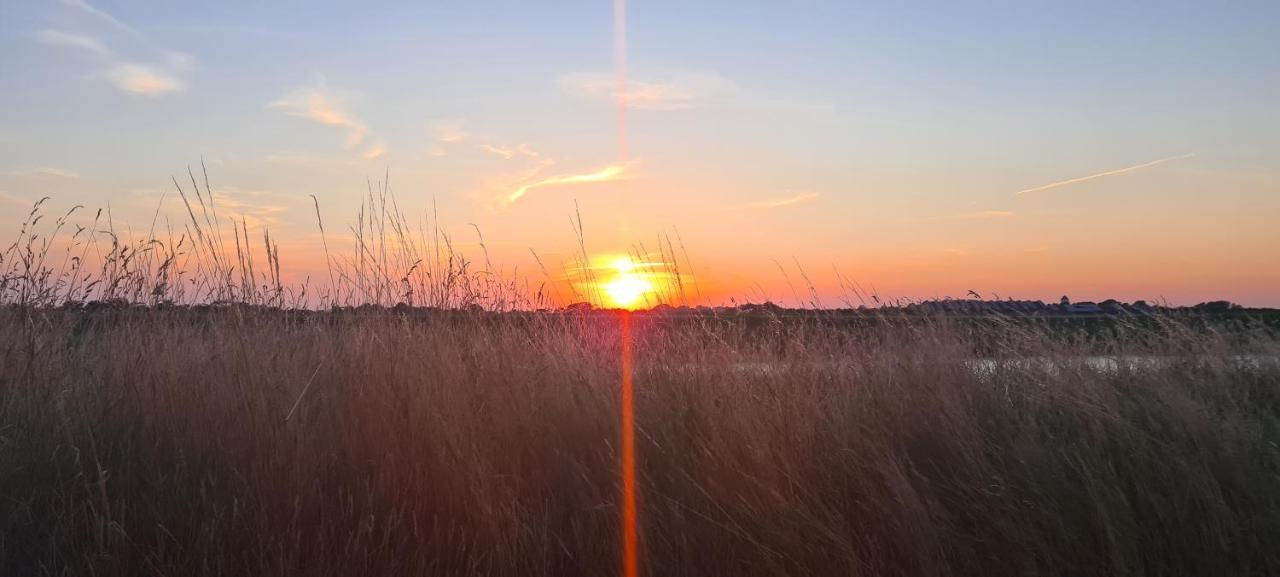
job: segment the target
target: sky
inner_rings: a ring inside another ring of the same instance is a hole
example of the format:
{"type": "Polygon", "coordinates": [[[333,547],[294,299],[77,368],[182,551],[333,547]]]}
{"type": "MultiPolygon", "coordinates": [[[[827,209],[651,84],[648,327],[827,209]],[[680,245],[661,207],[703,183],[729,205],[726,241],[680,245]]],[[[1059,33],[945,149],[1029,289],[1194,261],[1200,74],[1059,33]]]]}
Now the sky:
{"type": "Polygon", "coordinates": [[[312,194],[330,231],[340,237],[372,186],[387,178],[401,208],[411,215],[435,214],[460,247],[479,259],[477,228],[497,268],[533,271],[531,249],[554,269],[573,259],[578,243],[571,220],[582,216],[584,244],[592,254],[620,254],[669,236],[683,243],[681,273],[696,278],[700,302],[808,302],[812,291],[826,307],[858,302],[846,287],[853,282],[886,298],[964,297],[968,291],[999,298],[1161,300],[1180,305],[1222,298],[1247,305],[1280,306],[1280,78],[1280,4],[1273,2],[744,2],[627,1],[619,38],[614,2],[389,2],[376,6],[321,2],[8,1],[0,3],[0,233],[15,233],[32,200],[49,195],[52,208],[110,206],[115,220],[144,229],[157,209],[181,219],[171,179],[204,162],[224,214],[272,231],[290,279],[324,275],[312,194]]]}

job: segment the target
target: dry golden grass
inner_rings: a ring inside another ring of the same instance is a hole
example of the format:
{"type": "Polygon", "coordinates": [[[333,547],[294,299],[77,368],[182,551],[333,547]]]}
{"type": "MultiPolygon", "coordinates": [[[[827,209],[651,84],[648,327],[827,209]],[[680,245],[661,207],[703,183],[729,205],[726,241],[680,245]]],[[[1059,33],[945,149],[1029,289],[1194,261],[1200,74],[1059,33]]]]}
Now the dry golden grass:
{"type": "MultiPolygon", "coordinates": [[[[194,287],[183,302],[230,301],[213,307],[61,307],[81,284],[9,256],[0,312],[0,575],[611,575],[618,567],[618,426],[619,326],[615,315],[455,312],[382,309],[290,310],[281,290],[244,289],[259,284],[206,256],[190,277],[150,256],[92,277],[118,300],[147,304],[173,300],[174,286],[194,287]]],[[[739,316],[681,320],[637,314],[634,325],[642,571],[652,575],[1264,575],[1280,573],[1280,374],[1275,333],[1213,331],[1168,319],[1095,337],[1009,320],[986,324],[884,317],[853,326],[818,315],[796,319],[739,316]],[[1164,358],[1151,366],[1100,368],[1083,360],[1098,351],[1164,358]],[[974,367],[977,354],[1004,361],[974,367]]],[[[487,284],[438,258],[415,290],[443,304],[511,309],[518,291],[487,284]]],[[[399,280],[373,257],[341,270],[382,270],[353,279],[336,302],[379,302],[399,280]]]]}
{"type": "MultiPolygon", "coordinates": [[[[618,324],[608,316],[402,315],[390,311],[296,313],[232,307],[214,310],[3,311],[0,335],[1,566],[5,574],[322,575],[382,574],[611,574],[616,566],[618,324]]],[[[975,373],[965,335],[945,323],[887,324],[858,331],[805,321],[768,330],[732,321],[671,325],[643,316],[636,318],[636,372],[643,564],[652,575],[953,574],[1269,574],[1279,569],[1280,509],[1276,502],[1280,461],[1280,369],[1240,364],[1213,336],[1176,344],[1185,361],[1147,369],[1103,371],[1078,363],[1079,350],[1045,340],[1019,345],[1061,362],[1054,368],[1013,363],[975,373]]]]}

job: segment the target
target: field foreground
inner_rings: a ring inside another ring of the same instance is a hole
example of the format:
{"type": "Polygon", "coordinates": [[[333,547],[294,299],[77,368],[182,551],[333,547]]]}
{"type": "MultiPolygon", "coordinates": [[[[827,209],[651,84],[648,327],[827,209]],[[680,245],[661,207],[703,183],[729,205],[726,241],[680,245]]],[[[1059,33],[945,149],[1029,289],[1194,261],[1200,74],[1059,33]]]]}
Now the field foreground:
{"type": "MultiPolygon", "coordinates": [[[[617,315],[444,313],[412,316],[388,309],[306,313],[246,307],[70,310],[9,307],[0,318],[0,575],[608,575],[617,573],[620,331],[617,315]]],[[[642,573],[657,575],[1280,575],[1280,344],[1272,328],[1195,326],[1172,319],[1150,325],[1074,333],[1029,322],[976,324],[938,319],[890,319],[859,326],[837,326],[820,319],[704,319],[676,324],[641,314],[633,324],[642,573]],[[1100,355],[1161,360],[1155,363],[1090,363],[1100,355]]]]}

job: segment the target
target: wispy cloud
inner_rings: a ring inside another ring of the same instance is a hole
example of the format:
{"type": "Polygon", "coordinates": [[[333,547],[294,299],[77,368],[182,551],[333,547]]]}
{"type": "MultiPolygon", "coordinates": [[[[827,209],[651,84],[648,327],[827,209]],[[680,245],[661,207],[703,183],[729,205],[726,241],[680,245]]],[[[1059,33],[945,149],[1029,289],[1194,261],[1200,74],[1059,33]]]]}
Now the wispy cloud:
{"type": "Polygon", "coordinates": [[[124,63],[107,70],[102,74],[118,89],[127,93],[148,96],[158,96],[171,93],[182,92],[186,87],[181,80],[162,71],[138,64],[124,63]]]}
{"type": "Polygon", "coordinates": [[[62,4],[73,8],[82,12],[93,16],[119,30],[134,35],[138,35],[138,32],[133,28],[122,22],[110,14],[104,11],[99,9],[83,0],[61,0],[62,4]]]}
{"type": "MultiPolygon", "coordinates": [[[[290,209],[307,197],[299,194],[271,190],[251,189],[228,185],[223,185],[215,188],[212,196],[219,218],[229,218],[235,220],[238,226],[242,221],[249,228],[288,226],[292,223],[283,218],[290,209]]],[[[132,198],[142,206],[153,207],[162,202],[166,195],[153,189],[137,189],[132,192],[132,198]]]]}
{"type": "Polygon", "coordinates": [[[38,42],[50,46],[77,49],[99,56],[106,56],[110,52],[98,39],[85,35],[51,29],[45,29],[36,33],[35,37],[38,42]]]}
{"type": "Polygon", "coordinates": [[[460,143],[466,141],[470,136],[468,133],[462,130],[463,121],[452,121],[444,123],[437,124],[435,128],[435,138],[437,143],[447,144],[460,143]]]}
{"type": "Polygon", "coordinates": [[[741,206],[742,209],[765,209],[778,208],[796,205],[809,202],[818,198],[821,194],[810,192],[789,193],[790,195],[747,203],[741,206]]]}
{"type": "Polygon", "coordinates": [[[266,226],[279,226],[282,221],[281,217],[288,211],[287,201],[291,199],[289,194],[273,191],[245,189],[234,187],[224,186],[217,189],[215,197],[219,213],[243,219],[248,227],[266,226]]]}
{"type": "Polygon", "coordinates": [[[41,30],[34,35],[37,41],[48,46],[76,49],[96,56],[101,59],[99,70],[89,77],[104,79],[126,94],[153,97],[185,91],[185,84],[175,72],[191,70],[194,66],[195,58],[186,53],[166,50],[149,41],[135,29],[108,13],[82,0],[60,0],[61,4],[88,15],[118,31],[124,32],[141,41],[141,45],[163,57],[163,64],[139,64],[133,60],[155,60],[155,56],[139,58],[117,56],[98,38],[87,34],[50,29],[41,30]]]}
{"type": "MultiPolygon", "coordinates": [[[[709,97],[732,89],[732,84],[718,75],[707,73],[676,73],[659,80],[629,79],[624,85],[621,97],[627,106],[634,109],[664,111],[684,110],[703,106],[709,97]]],[[[558,81],[565,92],[584,99],[605,102],[616,102],[619,98],[617,81],[612,75],[587,73],[576,73],[562,76],[558,81]]]]}
{"type": "MultiPolygon", "coordinates": [[[[627,106],[634,109],[669,111],[694,108],[702,104],[700,97],[689,89],[670,82],[664,83],[629,80],[625,86],[623,99],[627,106]]],[[[616,80],[603,75],[571,75],[561,78],[560,84],[566,92],[584,99],[605,102],[614,102],[618,99],[616,80]]]]}
{"type": "Polygon", "coordinates": [[[657,111],[679,111],[714,106],[726,106],[755,109],[783,109],[809,112],[830,109],[830,106],[801,102],[787,96],[763,94],[745,88],[713,71],[668,70],[647,74],[642,72],[628,79],[620,90],[616,77],[611,74],[582,72],[562,75],[556,80],[565,93],[585,100],[612,105],[621,100],[630,109],[657,111]]]}
{"type": "Polygon", "coordinates": [[[627,83],[623,100],[627,106],[638,109],[653,110],[679,110],[697,107],[702,104],[702,96],[688,87],[670,83],[649,83],[636,81],[627,83]]]}
{"type": "Polygon", "coordinates": [[[973,212],[954,214],[912,219],[908,219],[907,222],[914,223],[932,223],[949,221],[982,220],[1010,218],[1015,217],[1016,213],[1012,211],[994,210],[987,210],[973,212]]]}
{"type": "Polygon", "coordinates": [[[514,151],[509,148],[504,148],[488,144],[481,144],[478,148],[490,154],[501,157],[508,160],[514,157],[514,151]]]}
{"type": "Polygon", "coordinates": [[[1015,194],[1020,195],[1048,190],[1106,177],[1121,175],[1173,161],[1195,157],[1194,152],[1181,155],[1168,157],[1136,165],[1102,172],[1086,176],[1059,181],[1019,191],[1015,194]]]}
{"type": "Polygon", "coordinates": [[[350,149],[359,146],[364,140],[368,131],[362,123],[343,108],[342,97],[322,86],[310,88],[299,88],[268,104],[266,108],[278,110],[287,115],[310,120],[318,123],[347,129],[346,147],[350,149]]]}
{"type": "Polygon", "coordinates": [[[54,167],[36,167],[28,169],[19,169],[10,171],[10,175],[21,177],[44,177],[68,179],[79,179],[79,174],[73,171],[54,167]]]}
{"type": "Polygon", "coordinates": [[[486,143],[479,144],[479,149],[490,154],[509,160],[517,156],[532,158],[538,158],[541,156],[528,145],[523,143],[516,147],[504,147],[486,143]]]}
{"type": "Polygon", "coordinates": [[[364,152],[361,156],[363,159],[370,160],[377,159],[385,155],[387,150],[385,145],[381,144],[377,144],[364,152]]]}
{"type": "Polygon", "coordinates": [[[447,155],[450,147],[468,141],[472,135],[463,130],[464,120],[450,120],[436,123],[434,127],[431,142],[427,149],[427,155],[433,157],[442,157],[447,155]]]}
{"type": "Polygon", "coordinates": [[[568,184],[595,183],[620,180],[627,177],[627,165],[614,164],[589,173],[552,176],[533,182],[521,185],[501,199],[501,204],[508,205],[518,201],[531,191],[535,189],[568,184]]]}
{"type": "MultiPolygon", "coordinates": [[[[503,159],[499,173],[480,177],[481,183],[472,198],[485,207],[491,209],[505,207],[516,201],[530,190],[542,186],[574,182],[582,175],[565,175],[546,177],[545,171],[556,164],[554,160],[536,151],[529,145],[523,143],[514,147],[496,145],[483,142],[474,147],[483,152],[503,159]]],[[[436,144],[432,150],[439,150],[438,155],[444,155],[443,145],[436,144]]]]}

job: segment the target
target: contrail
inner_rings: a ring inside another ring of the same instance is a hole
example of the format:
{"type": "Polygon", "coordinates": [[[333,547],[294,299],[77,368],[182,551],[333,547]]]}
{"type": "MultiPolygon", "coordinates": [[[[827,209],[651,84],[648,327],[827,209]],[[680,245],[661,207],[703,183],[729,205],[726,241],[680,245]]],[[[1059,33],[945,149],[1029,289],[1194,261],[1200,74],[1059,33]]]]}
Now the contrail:
{"type": "Polygon", "coordinates": [[[1172,161],[1194,157],[1196,153],[1188,153],[1181,155],[1164,158],[1137,165],[1127,167],[1103,172],[1087,176],[1065,180],[1044,185],[1019,191],[1014,194],[1019,195],[1028,193],[1042,191],[1105,177],[1119,175],[1139,170],[1172,161]]]}

